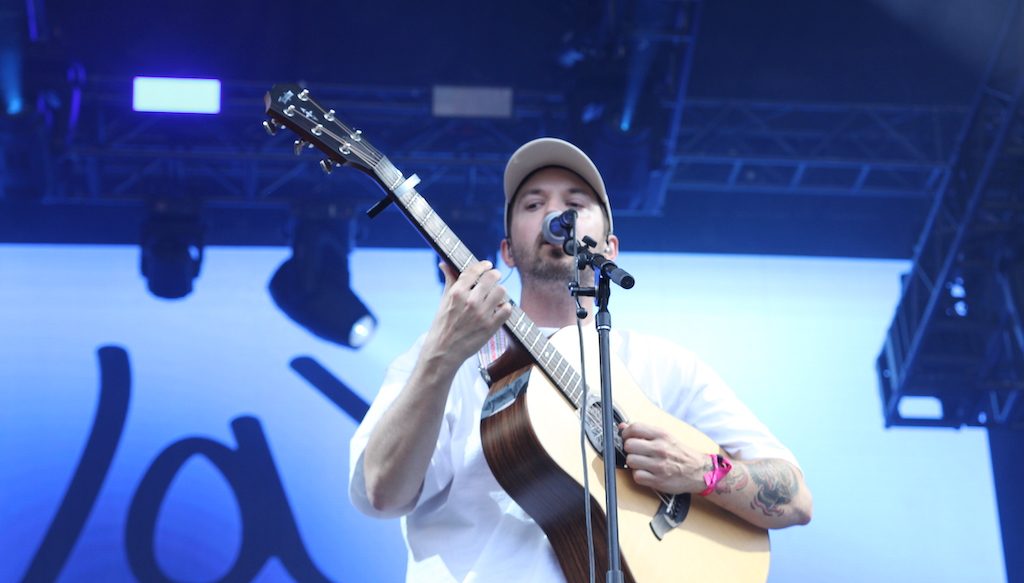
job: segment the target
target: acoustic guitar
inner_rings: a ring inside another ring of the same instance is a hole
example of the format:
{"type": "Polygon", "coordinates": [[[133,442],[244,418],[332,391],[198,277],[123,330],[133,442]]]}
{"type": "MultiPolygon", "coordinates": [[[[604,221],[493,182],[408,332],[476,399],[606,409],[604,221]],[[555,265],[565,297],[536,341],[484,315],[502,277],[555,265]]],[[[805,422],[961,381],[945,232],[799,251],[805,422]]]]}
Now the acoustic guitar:
{"type": "MultiPolygon", "coordinates": [[[[516,304],[504,327],[515,340],[512,347],[489,367],[490,389],[482,411],[481,435],[485,457],[499,483],[546,533],[568,582],[587,582],[589,568],[583,485],[585,474],[589,477],[592,538],[595,546],[596,578],[607,572],[606,516],[600,402],[588,392],[586,412],[581,412],[585,390],[575,363],[580,362],[578,339],[573,327],[547,338],[516,304]],[[589,444],[585,466],[582,462],[578,440],[582,414],[589,444]]],[[[625,578],[633,583],[766,581],[769,561],[768,531],[753,525],[697,496],[665,494],[636,484],[623,463],[625,456],[618,445],[616,480],[621,560],[625,578]]],[[[391,204],[395,204],[439,255],[460,272],[478,260],[414,188],[420,180],[414,175],[406,177],[358,131],[338,119],[334,111],[318,104],[308,91],[296,85],[275,85],[264,97],[268,119],[263,126],[272,134],[283,125],[298,135],[295,152],[311,145],[327,156],[320,163],[327,172],[335,166],[351,166],[367,174],[384,189],[385,197],[369,211],[372,217],[391,204]]],[[[700,451],[717,452],[720,448],[707,436],[654,405],[633,382],[621,363],[612,363],[615,417],[621,421],[643,421],[669,430],[678,441],[700,451]]],[[[587,378],[598,380],[596,334],[586,334],[587,378]]]]}

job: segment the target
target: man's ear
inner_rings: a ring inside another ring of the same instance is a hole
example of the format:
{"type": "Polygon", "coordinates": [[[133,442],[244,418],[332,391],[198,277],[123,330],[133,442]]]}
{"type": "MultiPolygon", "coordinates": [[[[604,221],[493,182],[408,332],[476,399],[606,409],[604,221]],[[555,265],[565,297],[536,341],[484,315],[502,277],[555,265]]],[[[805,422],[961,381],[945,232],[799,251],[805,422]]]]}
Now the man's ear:
{"type": "Polygon", "coordinates": [[[512,255],[510,248],[510,243],[507,237],[501,240],[500,246],[500,250],[501,256],[505,264],[510,267],[515,267],[515,262],[512,255]]]}
{"type": "Polygon", "coordinates": [[[610,260],[614,260],[619,251],[619,241],[616,235],[610,234],[606,241],[605,250],[601,253],[604,255],[610,260]]]}

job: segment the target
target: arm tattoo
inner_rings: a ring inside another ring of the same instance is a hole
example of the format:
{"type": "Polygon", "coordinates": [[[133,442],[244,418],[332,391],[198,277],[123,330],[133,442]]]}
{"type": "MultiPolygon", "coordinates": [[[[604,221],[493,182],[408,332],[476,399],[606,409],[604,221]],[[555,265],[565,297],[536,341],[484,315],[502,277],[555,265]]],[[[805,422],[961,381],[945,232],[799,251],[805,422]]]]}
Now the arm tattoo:
{"type": "Polygon", "coordinates": [[[746,487],[749,482],[749,474],[741,467],[734,467],[733,471],[729,472],[722,481],[717,484],[715,491],[718,494],[728,494],[735,491],[737,492],[746,487]]]}
{"type": "Polygon", "coordinates": [[[751,504],[752,508],[759,509],[767,516],[781,516],[784,512],[784,506],[792,501],[799,487],[794,470],[786,465],[769,461],[748,464],[751,478],[757,486],[757,492],[751,504]]]}

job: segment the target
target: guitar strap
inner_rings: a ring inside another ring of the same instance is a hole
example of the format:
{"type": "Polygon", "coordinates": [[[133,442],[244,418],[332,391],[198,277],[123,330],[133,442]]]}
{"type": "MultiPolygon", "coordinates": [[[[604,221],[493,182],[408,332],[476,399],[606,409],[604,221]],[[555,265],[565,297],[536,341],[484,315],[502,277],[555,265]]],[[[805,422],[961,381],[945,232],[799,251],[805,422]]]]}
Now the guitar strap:
{"type": "MultiPolygon", "coordinates": [[[[478,356],[479,370],[489,384],[488,376],[486,372],[489,366],[508,349],[512,342],[512,338],[506,328],[504,326],[498,330],[478,352],[478,356]]],[[[548,338],[558,329],[538,327],[538,330],[548,338]]]]}
{"type": "Polygon", "coordinates": [[[488,341],[478,352],[478,360],[481,372],[486,371],[489,366],[508,349],[511,341],[507,332],[503,326],[488,341]]]}

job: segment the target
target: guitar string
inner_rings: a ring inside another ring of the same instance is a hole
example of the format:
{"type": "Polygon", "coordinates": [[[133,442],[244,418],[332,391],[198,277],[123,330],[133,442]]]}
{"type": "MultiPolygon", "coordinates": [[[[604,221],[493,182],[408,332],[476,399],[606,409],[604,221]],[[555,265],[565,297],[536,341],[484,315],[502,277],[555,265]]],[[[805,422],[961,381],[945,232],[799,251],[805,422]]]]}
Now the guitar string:
{"type": "MultiPolygon", "coordinates": [[[[376,174],[386,183],[390,180],[395,181],[388,184],[388,190],[392,192],[398,181],[404,176],[392,165],[383,169],[379,166],[386,157],[367,141],[363,140],[360,131],[350,128],[338,118],[334,112],[329,112],[307,94],[305,101],[318,111],[326,122],[336,124],[349,139],[343,138],[324,125],[318,123],[324,133],[333,138],[343,148],[347,148],[372,166],[376,174]],[[394,176],[381,176],[381,172],[385,170],[394,176]],[[358,141],[354,136],[359,136],[358,141]],[[360,150],[365,154],[360,155],[360,150]]],[[[446,249],[449,256],[453,255],[460,247],[469,251],[456,236],[451,249],[446,249]]],[[[462,272],[474,258],[470,252],[459,268],[462,272]]],[[[441,245],[440,239],[442,232],[430,233],[437,244],[441,245]]],[[[445,223],[441,220],[441,227],[451,232],[445,223]]],[[[427,216],[420,220],[426,225],[427,216]]]]}
{"type": "MultiPolygon", "coordinates": [[[[571,367],[566,370],[573,374],[568,381],[558,378],[562,375],[550,375],[555,384],[561,387],[563,394],[568,392],[571,397],[571,401],[581,415],[586,417],[596,432],[595,439],[603,442],[603,418],[599,411],[590,406],[584,412],[580,402],[585,396],[581,387],[583,378],[571,367]]],[[[527,346],[524,342],[524,347],[533,355],[535,360],[551,367],[550,361],[545,363],[545,359],[550,360],[550,355],[545,356],[544,350],[551,342],[545,338],[540,350],[535,347],[527,346]]],[[[651,490],[656,494],[660,501],[666,505],[671,505],[673,496],[652,488],[651,490]]],[[[517,321],[510,326],[513,328],[519,328],[526,313],[522,313],[517,321]]],[[[552,350],[552,354],[558,357],[563,362],[567,364],[568,360],[556,350],[552,350]]],[[[527,319],[532,329],[539,334],[539,330],[527,319]]],[[[593,404],[598,404],[600,400],[595,400],[593,404]]]]}
{"type": "MultiPolygon", "coordinates": [[[[375,169],[386,157],[368,142],[361,139],[357,141],[351,138],[357,133],[339,120],[335,114],[330,114],[333,119],[327,120],[328,112],[311,97],[307,97],[306,102],[319,111],[324,120],[336,124],[352,141],[346,140],[326,127],[320,124],[324,132],[340,144],[354,150],[362,150],[367,153],[369,157],[359,156],[373,165],[375,169]]],[[[585,389],[581,389],[582,379],[570,366],[569,369],[573,374],[569,381],[559,381],[555,379],[558,384],[568,385],[563,389],[571,392],[572,400],[578,411],[582,411],[582,406],[585,389]]],[[[593,426],[597,428],[595,438],[603,439],[603,418],[590,406],[582,413],[593,426]]],[[[527,348],[530,352],[534,352],[535,359],[540,360],[544,348],[549,345],[549,341],[545,338],[540,350],[527,348]]],[[[660,491],[654,490],[661,501],[666,504],[670,504],[671,496],[660,491]]],[[[532,330],[540,334],[533,322],[527,322],[531,325],[526,332],[520,332],[525,336],[532,330]]],[[[562,361],[567,362],[559,352],[553,351],[562,361]]],[[[518,323],[512,326],[517,328],[525,316],[524,312],[518,323]]]]}
{"type": "MultiPolygon", "coordinates": [[[[599,408],[594,406],[600,403],[600,399],[595,399],[587,406],[587,410],[583,413],[591,424],[595,431],[595,439],[603,443],[604,428],[603,419],[599,408]]],[[[574,372],[576,378],[572,381],[573,387],[570,389],[575,393],[579,394],[584,403],[591,399],[586,398],[580,387],[583,378],[574,372]]],[[[655,489],[651,489],[665,505],[671,504],[672,496],[655,489]]],[[[566,358],[555,351],[563,360],[566,358]]]]}

